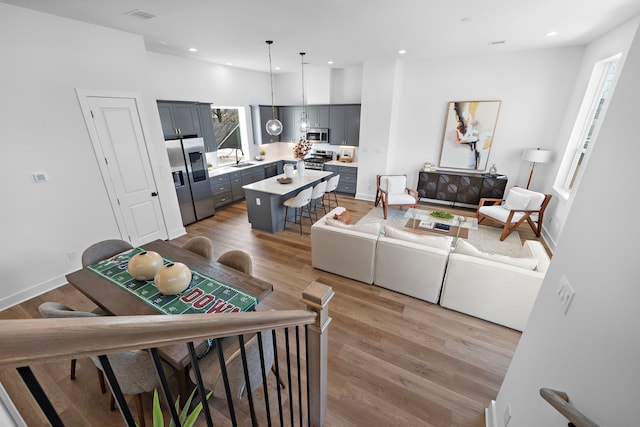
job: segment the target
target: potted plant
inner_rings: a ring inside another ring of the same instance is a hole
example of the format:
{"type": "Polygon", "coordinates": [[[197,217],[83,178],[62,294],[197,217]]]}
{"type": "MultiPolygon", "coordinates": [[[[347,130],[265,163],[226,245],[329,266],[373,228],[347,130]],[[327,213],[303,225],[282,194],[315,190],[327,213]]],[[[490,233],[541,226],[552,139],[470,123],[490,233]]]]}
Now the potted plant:
{"type": "Polygon", "coordinates": [[[256,156],[256,160],[264,160],[266,155],[266,151],[264,150],[260,150],[259,154],[260,155],[256,156]]]}
{"type": "MultiPolygon", "coordinates": [[[[184,407],[180,410],[179,400],[179,396],[175,403],[175,408],[179,415],[180,424],[184,427],[192,427],[203,408],[201,402],[197,404],[190,414],[188,411],[193,398],[197,389],[195,387],[191,394],[185,403],[184,407]]],[[[154,390],[153,403],[153,427],[164,427],[164,418],[158,395],[157,389],[154,390]]],[[[207,393],[207,400],[211,396],[212,392],[207,393]]],[[[170,427],[175,426],[172,420],[169,424],[170,427]]]]}

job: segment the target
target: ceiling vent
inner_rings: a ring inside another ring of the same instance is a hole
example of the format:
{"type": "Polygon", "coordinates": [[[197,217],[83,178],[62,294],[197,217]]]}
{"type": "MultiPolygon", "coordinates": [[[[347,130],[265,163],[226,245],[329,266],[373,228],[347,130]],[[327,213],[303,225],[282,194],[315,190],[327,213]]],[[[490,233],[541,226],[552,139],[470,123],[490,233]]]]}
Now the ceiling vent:
{"type": "Polygon", "coordinates": [[[125,13],[125,15],[127,15],[140,19],[145,20],[150,19],[155,17],[156,16],[152,14],[138,9],[135,9],[125,13]]]}

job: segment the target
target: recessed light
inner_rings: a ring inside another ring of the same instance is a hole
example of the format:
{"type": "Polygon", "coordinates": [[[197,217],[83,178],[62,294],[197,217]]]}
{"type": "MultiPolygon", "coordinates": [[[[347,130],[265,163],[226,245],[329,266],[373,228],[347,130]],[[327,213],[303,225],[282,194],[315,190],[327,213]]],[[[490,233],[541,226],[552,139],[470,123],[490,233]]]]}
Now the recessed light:
{"type": "Polygon", "coordinates": [[[230,62],[227,62],[226,65],[229,66],[234,65],[230,62]]]}
{"type": "Polygon", "coordinates": [[[197,52],[198,49],[194,48],[189,48],[188,50],[191,52],[197,52]]]}
{"type": "Polygon", "coordinates": [[[460,22],[465,23],[470,22],[471,20],[471,18],[465,17],[463,18],[462,19],[461,17],[460,22]]]}
{"type": "Polygon", "coordinates": [[[273,68],[276,70],[276,71],[281,69],[279,68],[281,67],[277,66],[273,68]]]}
{"type": "Polygon", "coordinates": [[[558,35],[558,32],[556,31],[552,31],[545,33],[545,36],[548,37],[552,37],[558,35]]]}
{"type": "Polygon", "coordinates": [[[167,42],[163,41],[160,41],[160,44],[165,45],[167,45],[167,42]]]}
{"type": "Polygon", "coordinates": [[[329,60],[331,61],[326,62],[330,65],[334,64],[334,61],[333,61],[329,60]]]}
{"type": "Polygon", "coordinates": [[[398,54],[406,54],[407,52],[406,50],[402,49],[398,51],[398,54]]]}

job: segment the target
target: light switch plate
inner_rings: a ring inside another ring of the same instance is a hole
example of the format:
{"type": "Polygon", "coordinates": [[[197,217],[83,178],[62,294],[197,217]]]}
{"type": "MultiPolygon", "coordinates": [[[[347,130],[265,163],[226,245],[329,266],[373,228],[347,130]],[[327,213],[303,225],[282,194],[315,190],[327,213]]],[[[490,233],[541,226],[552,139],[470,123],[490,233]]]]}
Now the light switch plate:
{"type": "Polygon", "coordinates": [[[46,172],[42,171],[37,171],[39,172],[33,172],[32,175],[33,180],[37,183],[42,182],[48,181],[48,175],[46,172]]]}

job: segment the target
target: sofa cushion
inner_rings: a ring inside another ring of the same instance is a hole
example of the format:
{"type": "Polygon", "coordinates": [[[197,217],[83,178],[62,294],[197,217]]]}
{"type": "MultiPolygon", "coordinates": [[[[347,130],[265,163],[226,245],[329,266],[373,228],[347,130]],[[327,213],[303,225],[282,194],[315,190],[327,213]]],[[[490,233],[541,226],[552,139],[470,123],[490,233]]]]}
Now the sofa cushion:
{"type": "Polygon", "coordinates": [[[434,236],[417,234],[396,228],[391,226],[385,225],[384,228],[384,233],[385,237],[394,238],[401,240],[414,242],[417,243],[450,251],[453,239],[451,236],[434,236]]]}
{"type": "Polygon", "coordinates": [[[333,219],[339,220],[340,221],[346,224],[352,224],[352,220],[349,211],[345,209],[344,211],[338,214],[334,214],[333,219]]]}
{"type": "Polygon", "coordinates": [[[361,232],[374,235],[380,235],[380,223],[360,224],[356,224],[354,225],[350,224],[346,224],[339,220],[331,218],[326,218],[326,224],[332,226],[340,228],[348,229],[348,230],[361,232]]]}
{"type": "Polygon", "coordinates": [[[473,256],[514,266],[530,270],[535,270],[538,263],[538,258],[520,258],[497,254],[492,254],[480,251],[472,245],[463,239],[459,238],[453,251],[455,253],[473,256]]]}

